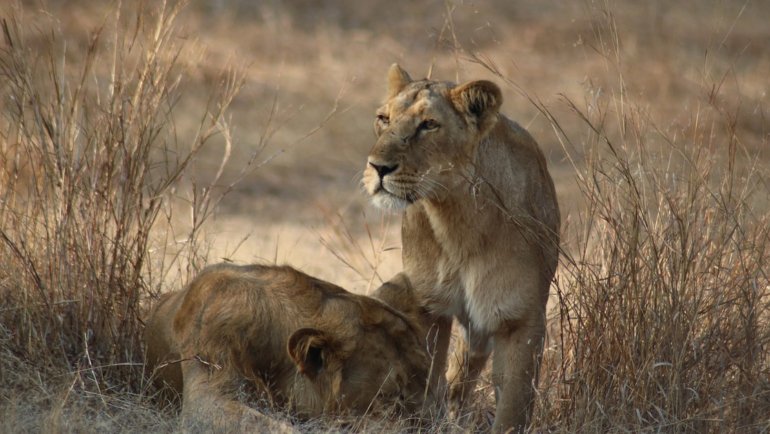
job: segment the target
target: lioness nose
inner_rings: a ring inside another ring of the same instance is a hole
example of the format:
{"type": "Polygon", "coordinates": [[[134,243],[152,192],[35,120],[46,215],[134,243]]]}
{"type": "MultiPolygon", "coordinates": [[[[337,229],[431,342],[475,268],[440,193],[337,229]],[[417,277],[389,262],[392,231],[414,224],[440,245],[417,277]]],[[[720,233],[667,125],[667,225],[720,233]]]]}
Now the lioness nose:
{"type": "Polygon", "coordinates": [[[391,166],[375,164],[370,161],[369,164],[371,167],[375,169],[381,179],[385,177],[388,174],[393,172],[398,168],[397,164],[391,166]]]}

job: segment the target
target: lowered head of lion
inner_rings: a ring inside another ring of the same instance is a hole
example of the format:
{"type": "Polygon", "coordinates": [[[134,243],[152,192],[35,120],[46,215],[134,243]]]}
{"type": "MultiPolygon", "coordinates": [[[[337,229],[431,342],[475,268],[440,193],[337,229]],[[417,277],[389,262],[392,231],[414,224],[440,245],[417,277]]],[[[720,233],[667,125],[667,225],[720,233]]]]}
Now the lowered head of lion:
{"type": "Polygon", "coordinates": [[[368,155],[362,184],[376,207],[402,210],[402,246],[403,272],[382,287],[408,286],[421,308],[412,311],[427,320],[428,343],[435,355],[428,383],[441,388],[445,365],[451,413],[460,414],[461,405],[471,391],[490,354],[494,353],[492,378],[497,404],[493,432],[523,431],[530,416],[545,329],[545,309],[559,254],[560,215],[554,187],[542,150],[532,136],[520,125],[500,113],[502,94],[498,85],[486,80],[474,80],[459,84],[429,79],[413,80],[402,68],[393,64],[388,73],[387,100],[376,110],[375,127],[376,141],[368,155]],[[452,320],[457,319],[465,333],[458,338],[453,356],[447,358],[452,320]]]}
{"type": "Polygon", "coordinates": [[[218,417],[229,424],[248,423],[247,428],[275,428],[274,422],[238,401],[239,394],[253,401],[261,399],[306,417],[328,414],[358,414],[397,410],[418,411],[426,393],[426,380],[430,362],[423,344],[420,327],[399,311],[377,299],[354,294],[286,266],[234,265],[226,263],[207,267],[183,290],[164,295],[146,321],[147,366],[157,382],[181,395],[183,416],[197,418],[218,417]]]}

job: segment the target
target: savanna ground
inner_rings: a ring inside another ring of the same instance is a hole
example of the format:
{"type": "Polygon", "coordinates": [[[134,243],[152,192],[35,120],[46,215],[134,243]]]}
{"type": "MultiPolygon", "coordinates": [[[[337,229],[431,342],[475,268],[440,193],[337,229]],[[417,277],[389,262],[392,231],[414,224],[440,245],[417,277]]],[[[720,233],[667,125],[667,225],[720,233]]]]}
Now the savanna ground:
{"type": "MultiPolygon", "coordinates": [[[[471,1],[267,2],[258,6],[243,0],[196,0],[180,9],[175,3],[60,1],[3,2],[0,64],[0,432],[47,431],[171,432],[177,429],[175,412],[157,408],[142,370],[141,317],[159,293],[177,288],[205,264],[220,261],[286,263],[363,294],[400,269],[399,217],[380,214],[367,204],[358,184],[372,137],[373,112],[384,94],[386,67],[398,61],[415,77],[495,80],[504,90],[503,112],[528,128],[544,148],[562,206],[564,252],[549,306],[551,316],[533,424],[537,432],[770,432],[770,125],[765,117],[770,99],[770,3],[758,1],[471,1]]],[[[341,430],[400,431],[410,425],[362,420],[350,425],[318,420],[302,426],[309,431],[341,430]]],[[[477,429],[483,429],[494,409],[490,383],[482,380],[470,411],[477,429]]],[[[428,432],[458,428],[439,419],[421,428],[428,432]]]]}

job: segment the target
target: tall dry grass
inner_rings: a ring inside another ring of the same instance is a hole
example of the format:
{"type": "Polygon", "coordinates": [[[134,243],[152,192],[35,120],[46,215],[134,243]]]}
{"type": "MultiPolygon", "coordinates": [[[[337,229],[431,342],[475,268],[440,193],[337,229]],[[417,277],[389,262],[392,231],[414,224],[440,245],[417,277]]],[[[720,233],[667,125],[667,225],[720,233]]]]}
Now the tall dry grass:
{"type": "MultiPolygon", "coordinates": [[[[684,124],[666,124],[653,118],[643,104],[637,103],[627,87],[633,79],[623,64],[623,42],[611,8],[602,8],[596,16],[594,47],[616,79],[601,90],[589,89],[589,96],[581,104],[566,97],[561,101],[584,126],[582,135],[567,135],[557,117],[535,97],[522,92],[550,121],[568,155],[580,154],[586,165],[574,167],[585,208],[566,222],[565,250],[555,286],[555,314],[543,372],[535,426],[562,432],[767,432],[770,428],[770,215],[767,208],[768,173],[755,150],[768,145],[766,136],[759,145],[736,128],[743,120],[740,97],[705,77],[692,112],[681,114],[690,121],[684,124]]],[[[485,65],[495,73],[494,64],[485,65]]]]}
{"type": "MultiPolygon", "coordinates": [[[[675,63],[664,65],[665,82],[657,96],[639,94],[652,78],[631,70],[644,62],[628,62],[622,23],[617,23],[613,2],[594,2],[585,19],[592,31],[579,37],[588,54],[602,60],[584,64],[608,72],[599,80],[587,79],[578,98],[573,88],[556,103],[543,100],[494,63],[507,51],[495,37],[470,48],[491,49],[491,57],[475,56],[462,46],[475,32],[458,33],[441,65],[458,63],[469,71],[479,64],[526,99],[555,135],[537,138],[542,144],[559,141],[578,188],[580,207],[565,220],[563,258],[553,290],[550,330],[541,373],[533,427],[549,432],[770,432],[770,218],[768,214],[768,169],[757,155],[768,146],[763,117],[746,109],[746,95],[733,92],[731,68],[705,57],[701,82],[680,84],[675,63]],[[649,106],[654,99],[692,101],[688,107],[671,104],[658,111],[649,106]]],[[[245,160],[241,174],[255,161],[234,148],[225,115],[244,78],[237,72],[204,79],[216,89],[195,122],[178,123],[177,114],[187,91],[201,82],[185,83],[200,55],[178,28],[179,6],[166,4],[139,11],[128,5],[112,10],[95,33],[82,39],[84,50],[58,32],[55,20],[17,8],[6,8],[0,57],[0,300],[0,431],[53,430],[172,431],[175,419],[144,401],[148,388],[142,376],[141,317],[147,302],[167,287],[176,287],[206,262],[205,224],[239,176],[230,173],[229,155],[245,160]],[[211,176],[197,176],[190,170],[199,156],[216,156],[211,176]]],[[[372,227],[352,228],[335,209],[324,209],[330,229],[320,240],[368,287],[387,277],[379,269],[383,255],[395,247],[372,227]]],[[[329,6],[324,27],[341,26],[328,39],[336,44],[369,25],[370,11],[354,10],[340,16],[329,6]]],[[[328,421],[297,426],[302,430],[404,431],[414,426],[408,421],[360,421],[348,426],[328,421]]],[[[476,428],[486,428],[493,406],[488,379],[484,378],[471,409],[476,428]]],[[[550,32],[520,21],[521,36],[554,57],[558,51],[550,32]]],[[[381,87],[365,68],[356,92],[367,107],[380,96],[381,87]]],[[[659,1],[649,12],[657,17],[648,32],[657,41],[670,8],[659,1]]],[[[258,36],[290,32],[263,12],[258,36]]],[[[441,433],[460,428],[450,421],[438,418],[420,429],[441,433]]],[[[295,42],[291,33],[267,54],[277,61],[295,42]]],[[[299,24],[314,20],[307,8],[288,6],[299,24]]],[[[398,52],[397,43],[364,38],[364,43],[398,52]]],[[[344,50],[338,47],[319,57],[333,65],[344,50]]],[[[328,142],[338,145],[333,126],[323,125],[328,142]]],[[[531,82],[531,68],[522,62],[523,79],[531,82]]],[[[304,172],[323,169],[312,158],[304,172]]],[[[716,43],[741,45],[721,34],[716,43]]],[[[265,133],[253,149],[259,150],[272,133],[265,133]]],[[[255,47],[267,49],[271,42],[260,38],[255,47]]],[[[297,176],[294,184],[306,186],[308,177],[297,176]]],[[[506,6],[527,15],[539,8],[522,9],[506,6]]],[[[274,176],[286,188],[280,168],[274,176]]],[[[647,56],[674,54],[649,50],[647,56]]]]}
{"type": "Polygon", "coordinates": [[[13,402],[19,393],[36,389],[48,393],[48,406],[64,405],[68,396],[84,392],[107,407],[122,407],[115,393],[144,394],[142,320],[148,300],[156,296],[173,277],[186,278],[205,263],[205,244],[200,236],[201,227],[227,189],[215,189],[218,174],[209,185],[190,182],[188,167],[205,146],[223,146],[222,168],[228,161],[230,138],[225,112],[242,85],[242,73],[224,70],[212,91],[208,106],[202,107],[196,131],[184,142],[175,129],[174,110],[180,98],[179,88],[189,72],[177,59],[196,47],[180,38],[175,22],[182,5],[165,1],[148,9],[114,6],[104,18],[101,27],[87,37],[82,51],[59,33],[54,18],[33,14],[19,5],[6,8],[2,21],[3,43],[0,53],[0,94],[3,118],[0,122],[0,306],[0,395],[5,402],[13,402]],[[186,213],[187,225],[177,225],[180,209],[186,213]],[[36,19],[43,21],[37,29],[28,25],[36,19]]]}
{"type": "MultiPolygon", "coordinates": [[[[755,173],[713,164],[720,159],[729,159],[738,143],[702,143],[705,132],[730,127],[721,118],[693,128],[680,138],[661,135],[662,146],[651,145],[644,134],[609,138],[588,115],[576,107],[576,113],[584,117],[595,145],[604,150],[576,175],[588,207],[578,220],[571,222],[571,253],[563,263],[556,286],[558,314],[554,324],[551,363],[545,375],[540,418],[569,431],[618,432],[622,431],[731,432],[761,431],[770,428],[770,251],[770,227],[767,214],[754,213],[750,196],[760,179],[755,173]]],[[[641,132],[653,129],[636,113],[623,118],[641,132]]]]}

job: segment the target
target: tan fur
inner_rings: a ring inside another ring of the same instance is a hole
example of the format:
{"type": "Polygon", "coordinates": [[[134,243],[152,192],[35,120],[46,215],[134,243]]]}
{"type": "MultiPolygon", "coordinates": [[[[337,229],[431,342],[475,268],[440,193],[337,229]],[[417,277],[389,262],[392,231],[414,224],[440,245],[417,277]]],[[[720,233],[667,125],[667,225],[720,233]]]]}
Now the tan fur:
{"type": "Polygon", "coordinates": [[[450,408],[459,411],[493,348],[493,375],[498,403],[493,431],[523,430],[528,422],[545,331],[545,310],[549,289],[557,265],[560,218],[553,182],[548,172],[544,156],[533,138],[520,126],[497,112],[503,100],[498,86],[488,81],[473,81],[460,85],[429,80],[414,81],[396,64],[388,73],[388,99],[378,111],[374,129],[378,138],[369,155],[363,179],[364,188],[378,207],[404,210],[402,233],[404,274],[390,283],[409,280],[438,332],[427,341],[437,353],[431,381],[437,384],[445,368],[452,316],[462,324],[466,332],[450,362],[448,373],[450,408]]]}
{"type": "Polygon", "coordinates": [[[319,416],[324,413],[345,413],[360,414],[400,406],[413,413],[422,403],[429,366],[429,360],[416,324],[382,301],[350,293],[334,285],[311,277],[289,267],[218,265],[205,268],[184,290],[164,295],[146,322],[147,366],[159,383],[181,395],[184,418],[222,421],[213,424],[214,430],[282,430],[289,427],[256,412],[237,399],[239,392],[252,400],[263,399],[307,417],[319,416]]]}

